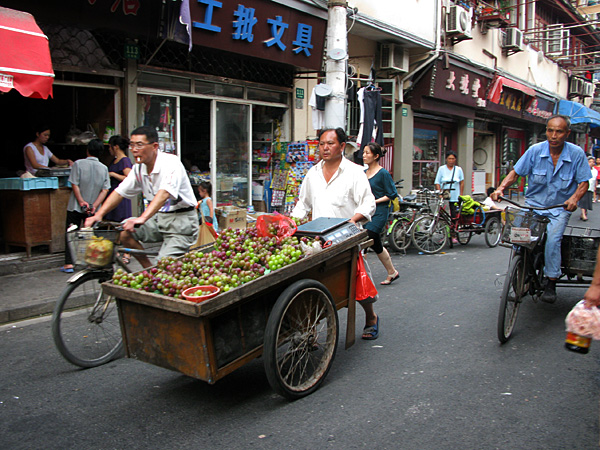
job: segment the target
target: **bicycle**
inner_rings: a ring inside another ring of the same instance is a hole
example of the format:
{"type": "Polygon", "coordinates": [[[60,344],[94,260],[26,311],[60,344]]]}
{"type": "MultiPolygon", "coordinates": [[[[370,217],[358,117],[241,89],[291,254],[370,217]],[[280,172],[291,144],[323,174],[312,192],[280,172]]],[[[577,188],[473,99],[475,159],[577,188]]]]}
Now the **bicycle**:
{"type": "Polygon", "coordinates": [[[61,355],[72,364],[85,368],[95,367],[108,362],[123,354],[123,344],[116,302],[113,296],[104,295],[101,284],[111,279],[116,269],[121,268],[127,272],[132,272],[120,256],[124,253],[141,254],[151,256],[159,254],[155,252],[114,246],[122,229],[119,223],[109,222],[100,222],[91,229],[78,229],[67,232],[67,243],[76,265],[86,264],[85,268],[70,277],[53,310],[51,325],[54,342],[61,355]],[[91,241],[105,239],[104,247],[110,249],[98,259],[88,250],[91,241]]]}
{"type": "Polygon", "coordinates": [[[546,239],[546,229],[549,219],[534,212],[536,210],[547,210],[565,206],[559,205],[544,207],[522,206],[506,198],[500,197],[502,201],[506,201],[519,208],[506,207],[505,212],[505,223],[502,234],[502,241],[511,246],[512,250],[507,273],[501,296],[497,327],[497,335],[501,344],[506,343],[512,335],[520,306],[524,297],[529,293],[535,302],[542,294],[544,290],[544,251],[546,239]]]}
{"type": "MultiPolygon", "coordinates": [[[[397,252],[405,252],[412,242],[411,235],[412,228],[416,220],[424,214],[431,211],[428,198],[426,198],[426,203],[416,202],[417,194],[413,194],[404,197],[400,204],[400,211],[391,213],[389,224],[387,230],[388,243],[391,250],[397,252]]],[[[427,190],[421,190],[417,193],[422,194],[427,190]]]]}
{"type": "Polygon", "coordinates": [[[486,244],[490,247],[496,247],[500,239],[500,211],[490,211],[486,213],[481,206],[476,207],[474,214],[467,215],[461,212],[461,203],[459,199],[458,214],[453,218],[443,204],[440,197],[441,191],[430,191],[437,197],[431,214],[425,214],[416,220],[412,228],[411,235],[412,241],[417,249],[424,253],[433,254],[442,250],[450,238],[450,247],[453,248],[453,240],[456,239],[462,246],[469,243],[473,234],[485,233],[486,244]]]}

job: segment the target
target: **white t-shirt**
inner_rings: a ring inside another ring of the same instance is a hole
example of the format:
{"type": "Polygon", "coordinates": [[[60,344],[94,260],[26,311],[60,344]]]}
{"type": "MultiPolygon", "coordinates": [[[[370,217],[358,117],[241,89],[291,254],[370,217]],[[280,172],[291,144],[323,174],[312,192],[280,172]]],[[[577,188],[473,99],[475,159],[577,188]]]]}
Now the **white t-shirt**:
{"type": "Polygon", "coordinates": [[[318,110],[317,107],[317,102],[316,95],[314,87],[313,89],[308,104],[311,108],[312,112],[312,123],[314,130],[320,130],[325,128],[325,120],[324,111],[318,110]]]}
{"type": "Polygon", "coordinates": [[[589,185],[588,190],[594,192],[596,188],[597,184],[597,177],[598,173],[597,169],[593,168],[591,168],[592,176],[589,181],[589,185]]]}
{"type": "Polygon", "coordinates": [[[143,164],[136,164],[126,177],[115,190],[120,195],[126,198],[133,198],[142,192],[150,203],[159,190],[166,190],[171,196],[159,211],[166,212],[196,206],[197,202],[185,168],[177,156],[158,151],[154,167],[151,173],[147,174],[147,166],[143,164]]]}
{"type": "Polygon", "coordinates": [[[304,218],[311,210],[313,220],[320,217],[351,218],[357,213],[362,214],[369,222],[375,210],[375,198],[372,193],[368,179],[362,167],[342,157],[339,169],[327,183],[322,172],[324,161],[321,161],[309,170],[301,185],[298,202],[292,212],[292,217],[304,218]]]}
{"type": "Polygon", "coordinates": [[[38,169],[33,168],[31,164],[29,159],[26,154],[27,148],[31,148],[35,156],[35,159],[38,164],[48,167],[50,159],[53,155],[49,148],[43,145],[44,154],[40,154],[39,152],[33,143],[30,143],[25,146],[23,150],[25,167],[27,171],[34,175],[38,169]]]}

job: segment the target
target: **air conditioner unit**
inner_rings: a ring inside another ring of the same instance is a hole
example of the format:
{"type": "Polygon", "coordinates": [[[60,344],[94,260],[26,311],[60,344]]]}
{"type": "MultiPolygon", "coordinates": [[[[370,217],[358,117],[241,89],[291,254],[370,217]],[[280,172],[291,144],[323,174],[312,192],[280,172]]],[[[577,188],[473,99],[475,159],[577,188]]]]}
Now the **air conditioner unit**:
{"type": "Polygon", "coordinates": [[[471,20],[472,16],[472,9],[468,10],[458,5],[451,5],[447,14],[446,31],[447,35],[452,37],[461,36],[468,38],[472,38],[472,24],[471,20]]]}
{"type": "Polygon", "coordinates": [[[518,51],[523,51],[524,47],[523,40],[523,33],[520,29],[513,27],[507,28],[504,37],[503,47],[506,49],[510,49],[518,51]]]}
{"type": "Polygon", "coordinates": [[[584,83],[583,79],[572,77],[570,81],[569,86],[569,90],[568,95],[581,95],[583,92],[583,87],[584,83]]]}
{"type": "Polygon", "coordinates": [[[593,97],[594,95],[595,90],[595,86],[593,82],[583,82],[583,91],[582,95],[585,97],[593,97]]]}
{"type": "Polygon", "coordinates": [[[409,68],[409,55],[407,50],[400,46],[392,44],[382,44],[380,50],[380,62],[379,69],[389,69],[402,72],[408,72],[409,68]]]}

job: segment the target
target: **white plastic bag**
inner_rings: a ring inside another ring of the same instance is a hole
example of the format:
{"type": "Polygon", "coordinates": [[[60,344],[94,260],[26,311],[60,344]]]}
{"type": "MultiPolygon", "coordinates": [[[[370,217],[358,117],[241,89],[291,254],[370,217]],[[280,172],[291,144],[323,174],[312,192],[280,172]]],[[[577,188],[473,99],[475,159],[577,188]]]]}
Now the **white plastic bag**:
{"type": "Polygon", "coordinates": [[[565,321],[566,325],[566,331],[575,333],[581,336],[590,337],[595,340],[600,340],[600,309],[596,307],[586,308],[584,304],[584,300],[580,300],[568,314],[565,321]]]}

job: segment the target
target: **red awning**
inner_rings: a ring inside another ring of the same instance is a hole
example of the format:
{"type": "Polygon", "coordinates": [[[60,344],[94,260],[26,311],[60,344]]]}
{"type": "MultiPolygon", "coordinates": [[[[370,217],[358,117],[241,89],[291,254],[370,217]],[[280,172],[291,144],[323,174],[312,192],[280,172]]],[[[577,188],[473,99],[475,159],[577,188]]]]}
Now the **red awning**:
{"type": "Polygon", "coordinates": [[[52,95],[52,85],[54,76],[47,37],[41,31],[32,15],[27,13],[0,7],[0,91],[7,92],[14,88],[24,96],[45,99],[52,95]]]}
{"type": "Polygon", "coordinates": [[[500,100],[503,89],[504,86],[520,91],[527,95],[531,97],[535,97],[535,90],[529,87],[517,82],[502,76],[497,76],[493,82],[492,87],[489,93],[488,98],[491,102],[498,104],[500,100]]]}

